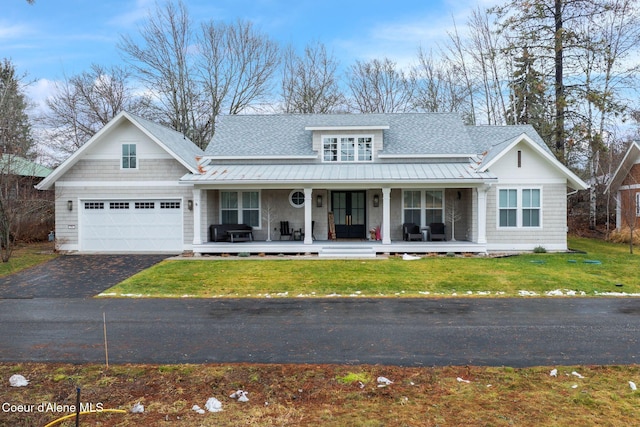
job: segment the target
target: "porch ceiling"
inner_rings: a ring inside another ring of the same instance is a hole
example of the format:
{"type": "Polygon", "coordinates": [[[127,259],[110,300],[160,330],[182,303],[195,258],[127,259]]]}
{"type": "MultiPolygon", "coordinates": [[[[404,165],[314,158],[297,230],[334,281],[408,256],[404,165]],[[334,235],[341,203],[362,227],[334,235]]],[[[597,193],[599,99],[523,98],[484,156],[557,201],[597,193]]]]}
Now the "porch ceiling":
{"type": "Polygon", "coordinates": [[[202,174],[188,174],[182,177],[181,183],[196,184],[236,185],[243,184],[287,184],[299,186],[303,184],[409,184],[470,184],[497,181],[497,177],[488,171],[482,172],[476,170],[472,163],[455,163],[380,164],[376,163],[326,163],[283,165],[230,164],[224,165],[207,165],[202,174]]]}

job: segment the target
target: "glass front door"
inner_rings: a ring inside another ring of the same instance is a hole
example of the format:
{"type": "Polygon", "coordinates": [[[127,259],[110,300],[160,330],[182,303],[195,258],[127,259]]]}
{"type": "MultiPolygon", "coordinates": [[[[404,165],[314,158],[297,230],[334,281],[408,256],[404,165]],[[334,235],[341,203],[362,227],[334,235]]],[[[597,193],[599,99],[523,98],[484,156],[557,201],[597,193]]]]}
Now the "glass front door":
{"type": "Polygon", "coordinates": [[[332,208],[334,215],[336,238],[366,238],[366,195],[365,191],[333,191],[331,195],[332,208]]]}

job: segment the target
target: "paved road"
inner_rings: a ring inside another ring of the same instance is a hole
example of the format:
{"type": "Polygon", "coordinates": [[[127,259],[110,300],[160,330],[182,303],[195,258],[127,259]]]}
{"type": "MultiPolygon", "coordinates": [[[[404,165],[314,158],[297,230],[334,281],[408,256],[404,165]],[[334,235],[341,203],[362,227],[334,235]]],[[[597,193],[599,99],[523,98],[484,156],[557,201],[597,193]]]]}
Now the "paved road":
{"type": "Polygon", "coordinates": [[[593,364],[634,364],[640,362],[640,299],[340,299],[205,300],[36,298],[36,299],[0,299],[0,361],[23,361],[104,362],[103,311],[106,315],[110,363],[191,363],[214,362],[395,364],[404,366],[473,365],[515,366],[593,364]]]}

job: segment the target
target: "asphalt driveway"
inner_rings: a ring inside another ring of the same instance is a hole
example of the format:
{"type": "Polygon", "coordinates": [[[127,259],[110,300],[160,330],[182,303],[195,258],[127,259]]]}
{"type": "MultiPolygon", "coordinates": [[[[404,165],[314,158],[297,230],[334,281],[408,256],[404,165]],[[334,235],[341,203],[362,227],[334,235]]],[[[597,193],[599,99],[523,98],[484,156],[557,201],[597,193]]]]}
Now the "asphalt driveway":
{"type": "Polygon", "coordinates": [[[135,274],[167,258],[168,255],[130,255],[64,255],[42,264],[5,277],[0,278],[0,299],[59,298],[86,298],[91,297],[135,274]]]}

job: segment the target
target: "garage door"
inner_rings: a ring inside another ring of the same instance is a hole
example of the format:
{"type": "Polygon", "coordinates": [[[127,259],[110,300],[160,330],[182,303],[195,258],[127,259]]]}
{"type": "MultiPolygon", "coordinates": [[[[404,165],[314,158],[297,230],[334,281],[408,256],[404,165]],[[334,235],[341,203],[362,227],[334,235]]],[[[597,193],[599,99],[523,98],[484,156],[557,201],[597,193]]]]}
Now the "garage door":
{"type": "Polygon", "coordinates": [[[128,252],[163,251],[178,252],[182,251],[183,232],[181,200],[83,200],[80,204],[81,208],[80,235],[80,251],[87,251],[128,252]]]}

